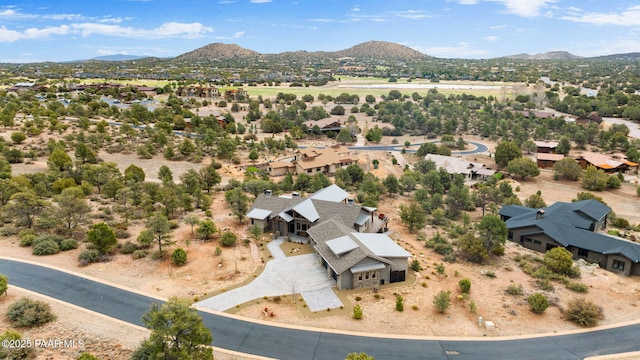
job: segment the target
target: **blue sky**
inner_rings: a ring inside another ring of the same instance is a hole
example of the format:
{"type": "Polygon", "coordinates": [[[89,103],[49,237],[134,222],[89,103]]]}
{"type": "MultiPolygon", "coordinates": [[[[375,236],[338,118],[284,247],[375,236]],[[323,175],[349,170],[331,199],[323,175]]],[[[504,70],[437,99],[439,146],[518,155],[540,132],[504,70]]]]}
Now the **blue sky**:
{"type": "Polygon", "coordinates": [[[19,0],[0,0],[0,62],[69,61],[113,54],[144,55],[163,57],[173,57],[213,42],[232,43],[263,53],[275,53],[300,50],[341,50],[366,41],[377,40],[402,44],[432,56],[450,58],[489,58],[522,53],[538,53],[556,50],[565,50],[580,56],[592,56],[640,51],[640,5],[637,0],[378,0],[361,1],[341,0],[19,0]]]}

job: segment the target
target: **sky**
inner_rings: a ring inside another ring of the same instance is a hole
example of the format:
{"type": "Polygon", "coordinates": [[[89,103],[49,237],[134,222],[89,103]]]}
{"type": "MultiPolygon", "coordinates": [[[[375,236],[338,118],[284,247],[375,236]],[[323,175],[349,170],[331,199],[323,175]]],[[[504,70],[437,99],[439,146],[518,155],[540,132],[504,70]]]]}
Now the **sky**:
{"type": "Polygon", "coordinates": [[[636,0],[369,0],[119,0],[0,0],[0,62],[21,63],[48,61],[72,61],[117,54],[164,57],[173,57],[212,43],[234,44],[262,53],[278,53],[288,51],[337,51],[368,41],[386,41],[401,44],[435,57],[483,59],[523,53],[533,54],[562,50],[585,57],[640,51],[640,2],[636,0]]]}

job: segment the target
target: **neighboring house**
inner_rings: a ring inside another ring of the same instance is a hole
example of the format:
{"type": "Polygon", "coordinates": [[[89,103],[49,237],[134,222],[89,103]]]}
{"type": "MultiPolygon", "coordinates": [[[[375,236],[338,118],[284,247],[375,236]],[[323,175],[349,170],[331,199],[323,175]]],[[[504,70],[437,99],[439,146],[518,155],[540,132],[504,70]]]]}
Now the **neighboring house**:
{"type": "Polygon", "coordinates": [[[410,254],[386,235],[356,232],[344,224],[339,215],[337,215],[331,219],[309,229],[308,231],[311,243],[328,275],[336,279],[337,289],[345,289],[374,287],[388,283],[400,282],[405,280],[410,254]]]}
{"type": "Polygon", "coordinates": [[[270,232],[287,237],[301,237],[304,241],[308,235],[307,230],[333,217],[337,216],[344,225],[353,231],[373,233],[386,231],[388,224],[388,217],[383,214],[377,214],[375,208],[358,205],[350,198],[348,193],[336,185],[331,185],[320,190],[308,197],[303,197],[296,193],[291,196],[274,196],[269,190],[258,196],[246,216],[250,219],[251,225],[258,225],[265,232],[270,232]]]}
{"type": "Polygon", "coordinates": [[[603,122],[603,118],[597,113],[593,112],[589,114],[590,115],[580,117],[575,120],[576,124],[580,125],[584,127],[588,127],[592,124],[595,124],[600,127],[603,122]]]}
{"type": "Polygon", "coordinates": [[[330,118],[324,118],[326,119],[314,120],[309,120],[302,123],[307,127],[307,131],[312,131],[316,125],[322,132],[332,131],[339,132],[342,128],[340,121],[336,119],[330,118]]]}
{"type": "Polygon", "coordinates": [[[39,91],[46,88],[46,87],[37,84],[32,82],[18,82],[20,83],[16,83],[12,86],[6,89],[7,92],[20,93],[22,93],[30,91],[39,91]]]}
{"type": "Polygon", "coordinates": [[[600,267],[626,275],[640,275],[640,244],[615,237],[609,236],[596,232],[605,228],[607,224],[607,216],[612,211],[609,207],[595,200],[584,200],[571,203],[557,202],[546,208],[536,209],[515,205],[505,206],[498,212],[508,229],[508,239],[522,245],[527,248],[541,252],[545,252],[555,247],[563,247],[570,251],[576,259],[581,258],[593,263],[598,263],[600,267]]]}
{"type": "Polygon", "coordinates": [[[313,175],[317,173],[332,174],[338,169],[346,167],[354,164],[358,165],[358,158],[351,158],[349,153],[339,153],[334,149],[307,148],[305,149],[300,149],[294,158],[295,166],[297,174],[305,173],[309,175],[313,175]]]}
{"type": "Polygon", "coordinates": [[[200,86],[180,86],[176,91],[177,96],[188,97],[211,98],[218,98],[220,95],[219,89],[215,87],[211,86],[206,87],[200,86]]]}
{"type": "Polygon", "coordinates": [[[536,162],[538,167],[541,168],[551,168],[557,162],[563,159],[564,155],[563,154],[543,153],[536,153],[535,158],[536,156],[536,162]]]}
{"type": "Polygon", "coordinates": [[[425,157],[426,160],[430,160],[434,162],[437,169],[443,168],[450,174],[461,174],[466,177],[465,181],[476,180],[483,180],[490,176],[494,175],[496,171],[484,167],[485,164],[470,162],[460,157],[445,156],[434,154],[427,154],[425,157]]]}
{"type": "Polygon", "coordinates": [[[534,142],[537,147],[537,153],[555,153],[558,145],[558,142],[552,141],[534,141],[534,142]]]}
{"type": "Polygon", "coordinates": [[[269,162],[264,164],[263,166],[266,170],[270,176],[282,176],[288,173],[292,173],[291,174],[295,173],[296,166],[292,163],[287,161],[275,161],[269,162]]]}
{"type": "Polygon", "coordinates": [[[639,164],[630,161],[629,162],[624,154],[604,154],[589,152],[583,152],[577,159],[581,167],[585,170],[590,164],[607,173],[625,172],[631,169],[637,171],[639,166],[639,164]]]}
{"type": "Polygon", "coordinates": [[[518,111],[526,118],[530,118],[528,117],[542,119],[551,118],[555,117],[555,114],[551,112],[539,111],[530,110],[532,111],[521,110],[523,111],[518,111]]]}
{"type": "Polygon", "coordinates": [[[240,101],[244,100],[248,97],[248,93],[246,91],[241,88],[236,88],[238,89],[230,89],[225,91],[225,95],[224,96],[227,101],[240,101]]]}

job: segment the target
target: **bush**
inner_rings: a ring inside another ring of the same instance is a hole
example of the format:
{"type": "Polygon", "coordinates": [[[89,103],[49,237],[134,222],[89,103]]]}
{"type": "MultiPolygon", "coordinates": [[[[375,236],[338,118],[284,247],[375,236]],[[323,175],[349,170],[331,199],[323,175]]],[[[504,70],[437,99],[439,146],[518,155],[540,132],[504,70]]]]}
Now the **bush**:
{"type": "Polygon", "coordinates": [[[99,358],[89,353],[83,353],[83,354],[76,358],[76,360],[99,360],[99,358]]]}
{"type": "Polygon", "coordinates": [[[85,266],[91,263],[97,262],[100,254],[98,250],[94,249],[85,249],[80,253],[78,257],[78,261],[79,261],[81,266],[85,266]]]}
{"type": "Polygon", "coordinates": [[[612,225],[619,228],[628,229],[630,228],[630,224],[629,221],[623,218],[616,218],[612,223],[612,225]]]}
{"type": "Polygon", "coordinates": [[[586,284],[577,282],[570,282],[565,286],[569,289],[573,291],[581,293],[585,293],[588,291],[588,287],[586,284]]]}
{"type": "Polygon", "coordinates": [[[459,286],[462,293],[468,294],[470,291],[471,286],[471,282],[470,279],[466,278],[462,278],[458,283],[459,286]]]}
{"type": "MultiPolygon", "coordinates": [[[[35,359],[34,347],[6,347],[2,346],[4,347],[0,347],[0,359],[11,359],[15,360],[26,359],[35,359]]],[[[4,333],[0,334],[0,341],[7,340],[21,340],[22,338],[21,334],[14,330],[8,328],[4,333]]]]}
{"type": "Polygon", "coordinates": [[[172,261],[175,265],[180,266],[184,265],[187,261],[187,255],[184,249],[180,248],[176,248],[172,253],[171,257],[172,261]]]}
{"type": "Polygon", "coordinates": [[[527,298],[527,302],[529,303],[530,309],[533,313],[537,314],[541,314],[542,313],[548,308],[549,304],[548,300],[543,294],[539,293],[534,293],[527,298]]]}
{"type": "Polygon", "coordinates": [[[399,311],[403,311],[404,309],[404,301],[402,297],[403,296],[398,295],[397,297],[396,295],[396,310],[399,311]]]}
{"type": "Polygon", "coordinates": [[[422,269],[420,264],[419,260],[413,260],[410,265],[410,267],[413,271],[418,272],[422,269]]]}
{"type": "Polygon", "coordinates": [[[72,239],[64,239],[60,241],[59,247],[61,251],[66,251],[78,248],[78,243],[76,240],[72,239]]]}
{"type": "Polygon", "coordinates": [[[60,247],[55,241],[51,240],[46,240],[35,243],[34,242],[32,254],[38,256],[42,256],[56,254],[60,252],[60,247]]]}
{"type": "Polygon", "coordinates": [[[32,300],[28,298],[22,298],[9,306],[7,313],[7,317],[15,327],[29,327],[38,326],[56,320],[56,317],[51,312],[49,304],[41,301],[32,300]]]}
{"type": "Polygon", "coordinates": [[[34,234],[26,234],[20,236],[20,246],[23,247],[27,247],[32,246],[33,243],[36,237],[34,234]]]}
{"type": "Polygon", "coordinates": [[[442,314],[446,312],[450,305],[451,301],[450,295],[451,293],[450,291],[446,291],[442,290],[437,294],[434,297],[433,303],[436,310],[438,312],[442,314]]]}
{"type": "Polygon", "coordinates": [[[574,323],[580,326],[589,327],[597,326],[598,320],[603,318],[602,308],[587,300],[583,299],[575,299],[568,304],[568,308],[565,313],[565,319],[574,323]]]}
{"type": "Polygon", "coordinates": [[[120,248],[120,253],[125,254],[131,254],[135,251],[138,250],[138,246],[134,243],[130,241],[126,241],[120,248]]]}
{"type": "Polygon", "coordinates": [[[136,250],[132,253],[133,259],[138,259],[145,258],[147,255],[148,257],[149,252],[148,250],[136,250]]]}
{"type": "Polygon", "coordinates": [[[355,306],[353,310],[353,315],[354,319],[358,320],[362,319],[363,313],[362,308],[359,304],[355,306]]]}
{"type": "Polygon", "coordinates": [[[507,294],[516,296],[523,295],[523,288],[521,284],[511,284],[505,291],[507,294]]]}
{"type": "Polygon", "coordinates": [[[222,233],[222,235],[220,241],[223,246],[228,246],[226,247],[232,246],[236,243],[237,239],[237,235],[236,234],[229,231],[222,233]]]}
{"type": "Polygon", "coordinates": [[[556,247],[547,251],[544,256],[544,264],[547,268],[555,273],[562,274],[567,274],[570,270],[573,265],[573,257],[572,253],[568,250],[564,248],[560,247],[556,247]]]}

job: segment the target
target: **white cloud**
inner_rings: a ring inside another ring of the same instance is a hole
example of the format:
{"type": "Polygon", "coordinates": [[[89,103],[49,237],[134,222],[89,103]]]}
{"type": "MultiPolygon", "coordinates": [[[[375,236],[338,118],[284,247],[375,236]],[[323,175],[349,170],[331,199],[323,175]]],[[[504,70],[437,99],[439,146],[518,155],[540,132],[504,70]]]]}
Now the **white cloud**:
{"type": "Polygon", "coordinates": [[[483,38],[486,39],[484,40],[491,42],[495,42],[500,38],[497,36],[487,36],[483,38]]]}
{"type": "Polygon", "coordinates": [[[577,10],[573,10],[573,14],[561,17],[562,19],[574,22],[587,23],[597,25],[609,25],[632,26],[640,26],[640,5],[636,5],[628,8],[620,13],[608,13],[586,12],[577,10]]]}
{"type": "Polygon", "coordinates": [[[596,41],[587,41],[577,44],[576,48],[571,51],[582,56],[596,56],[625,53],[636,52],[640,52],[640,40],[636,37],[618,37],[618,38],[596,41]]]}
{"type": "Polygon", "coordinates": [[[352,12],[356,12],[360,11],[360,7],[357,5],[355,5],[351,10],[352,12]]]}
{"type": "Polygon", "coordinates": [[[190,39],[202,37],[207,33],[212,32],[213,28],[205,26],[199,23],[186,23],[168,22],[154,29],[139,29],[99,23],[79,23],[54,27],[36,28],[30,28],[21,32],[0,27],[0,42],[14,42],[20,40],[34,40],[45,39],[57,35],[65,35],[78,34],[84,37],[96,35],[138,38],[183,38],[190,39]]]}
{"type": "Polygon", "coordinates": [[[272,0],[250,0],[251,3],[268,3],[272,2],[272,0]]]}
{"type": "Polygon", "coordinates": [[[502,30],[507,28],[507,25],[493,25],[495,26],[490,26],[490,29],[493,30],[502,30]]]}
{"type": "Polygon", "coordinates": [[[406,10],[404,11],[400,11],[393,13],[397,16],[402,18],[411,19],[418,19],[429,18],[433,16],[427,14],[422,10],[406,10]]]}
{"type": "Polygon", "coordinates": [[[51,14],[47,15],[43,15],[42,18],[52,20],[63,21],[61,20],[70,21],[77,21],[86,19],[87,18],[82,15],[78,14],[51,14]]]}
{"type": "Polygon", "coordinates": [[[466,5],[474,5],[478,3],[480,1],[478,0],[459,0],[457,1],[459,4],[466,5]]]}
{"type": "Polygon", "coordinates": [[[524,17],[535,17],[540,15],[541,9],[548,7],[550,3],[555,3],[557,0],[489,0],[501,3],[507,8],[506,13],[518,15],[524,17]]]}
{"type": "Polygon", "coordinates": [[[235,33],[231,36],[217,36],[216,39],[223,40],[232,40],[237,39],[243,37],[246,32],[244,31],[240,31],[235,33]]]}

